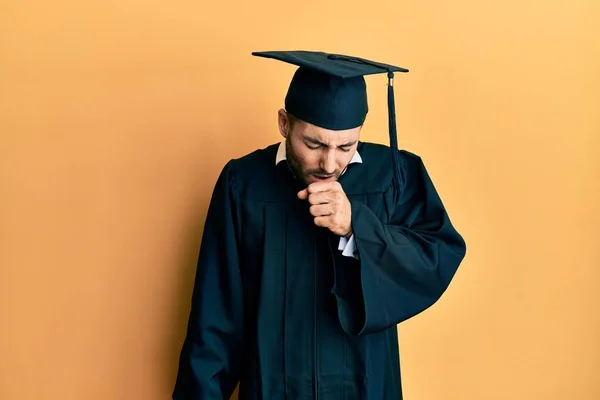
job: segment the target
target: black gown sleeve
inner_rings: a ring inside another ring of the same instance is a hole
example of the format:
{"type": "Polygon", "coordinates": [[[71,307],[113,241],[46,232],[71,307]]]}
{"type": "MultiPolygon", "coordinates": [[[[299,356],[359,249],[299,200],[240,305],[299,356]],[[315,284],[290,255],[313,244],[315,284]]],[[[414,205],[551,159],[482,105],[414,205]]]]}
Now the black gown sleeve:
{"type": "Polygon", "coordinates": [[[229,399],[239,381],[244,331],[243,327],[244,313],[242,293],[242,284],[238,256],[236,218],[238,211],[230,163],[221,172],[214,190],[207,215],[199,255],[187,331],[180,355],[178,374],[173,392],[173,400],[194,400],[229,399]]]}
{"type": "Polygon", "coordinates": [[[337,300],[340,323],[345,332],[351,335],[358,335],[380,331],[393,326],[423,311],[432,305],[442,296],[466,254],[466,245],[462,237],[454,228],[421,159],[415,155],[403,153],[403,166],[404,178],[401,193],[396,202],[389,207],[391,216],[389,221],[381,221],[367,205],[357,201],[351,201],[352,213],[352,224],[359,260],[334,252],[334,284],[332,291],[337,300]]]}

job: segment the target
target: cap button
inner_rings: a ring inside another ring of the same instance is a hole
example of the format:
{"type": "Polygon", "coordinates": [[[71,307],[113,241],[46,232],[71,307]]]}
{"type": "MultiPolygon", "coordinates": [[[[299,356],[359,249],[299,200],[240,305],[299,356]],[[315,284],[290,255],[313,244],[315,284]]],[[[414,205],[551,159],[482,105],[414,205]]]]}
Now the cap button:
{"type": "Polygon", "coordinates": [[[329,59],[330,59],[334,60],[338,58],[336,55],[330,54],[326,57],[329,59]]]}

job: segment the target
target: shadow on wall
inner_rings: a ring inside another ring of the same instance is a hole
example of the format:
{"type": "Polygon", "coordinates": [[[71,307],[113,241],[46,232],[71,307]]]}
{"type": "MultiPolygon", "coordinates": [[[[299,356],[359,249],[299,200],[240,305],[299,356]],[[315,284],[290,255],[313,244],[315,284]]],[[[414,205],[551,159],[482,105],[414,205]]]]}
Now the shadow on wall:
{"type": "MultiPolygon", "coordinates": [[[[162,385],[170,397],[174,387],[177,375],[180,352],[185,338],[187,328],[195,277],[197,268],[197,263],[206,214],[213,188],[204,191],[196,209],[203,211],[190,216],[183,243],[182,256],[176,267],[174,298],[168,302],[172,308],[170,325],[165,329],[168,333],[167,340],[163,347],[164,382],[162,385]]],[[[237,389],[232,398],[237,400],[237,389]]]]}
{"type": "MultiPolygon", "coordinates": [[[[269,122],[243,121],[231,119],[220,124],[226,126],[227,133],[232,132],[230,141],[222,132],[218,137],[210,138],[210,146],[217,148],[222,158],[207,157],[198,164],[198,171],[194,174],[200,178],[194,182],[193,192],[197,201],[190,209],[182,229],[182,249],[178,252],[181,256],[175,267],[173,284],[175,289],[169,293],[174,293],[174,297],[166,301],[170,306],[171,311],[169,325],[166,329],[168,339],[163,348],[164,381],[161,386],[167,391],[170,398],[176,380],[181,347],[185,338],[189,316],[192,295],[197,268],[197,264],[205,221],[213,189],[219,174],[227,161],[274,142],[279,139],[278,133],[265,139],[264,131],[269,122]],[[234,137],[242,129],[250,134],[243,139],[247,139],[246,144],[233,141],[234,137]]],[[[244,104],[250,104],[250,96],[241,95],[238,99],[240,106],[244,104]]],[[[238,400],[238,387],[230,399],[238,400]]],[[[273,133],[276,129],[275,121],[273,122],[273,133]]],[[[245,105],[246,115],[250,115],[245,105]]],[[[276,109],[272,114],[276,117],[276,109]]],[[[204,152],[210,154],[210,150],[204,152]]]]}

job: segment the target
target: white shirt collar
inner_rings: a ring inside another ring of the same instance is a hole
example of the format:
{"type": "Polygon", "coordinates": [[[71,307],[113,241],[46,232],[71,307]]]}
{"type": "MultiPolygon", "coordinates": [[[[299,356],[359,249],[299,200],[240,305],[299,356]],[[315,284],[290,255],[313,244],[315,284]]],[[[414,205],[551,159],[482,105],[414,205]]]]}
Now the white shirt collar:
{"type": "MultiPolygon", "coordinates": [[[[275,160],[276,165],[285,160],[286,160],[286,151],[285,138],[279,145],[276,157],[276,162],[275,160]]],[[[349,164],[354,163],[362,163],[362,159],[358,151],[356,151],[353,156],[349,163],[349,164]]]]}

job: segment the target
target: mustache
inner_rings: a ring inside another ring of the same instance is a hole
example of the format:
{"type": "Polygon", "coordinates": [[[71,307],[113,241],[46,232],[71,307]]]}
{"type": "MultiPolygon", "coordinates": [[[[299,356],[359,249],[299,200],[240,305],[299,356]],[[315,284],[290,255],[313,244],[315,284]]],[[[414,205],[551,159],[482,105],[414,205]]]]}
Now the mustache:
{"type": "Polygon", "coordinates": [[[334,177],[339,175],[339,171],[337,171],[337,170],[332,173],[328,173],[320,169],[314,169],[312,170],[305,171],[306,176],[307,175],[315,175],[321,178],[325,178],[334,177]]]}

